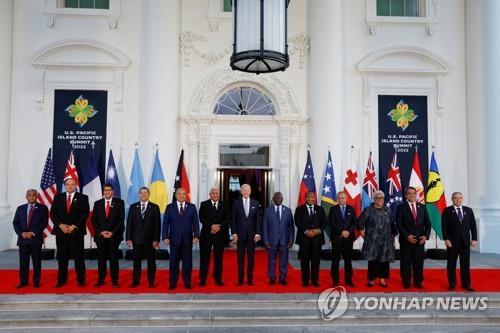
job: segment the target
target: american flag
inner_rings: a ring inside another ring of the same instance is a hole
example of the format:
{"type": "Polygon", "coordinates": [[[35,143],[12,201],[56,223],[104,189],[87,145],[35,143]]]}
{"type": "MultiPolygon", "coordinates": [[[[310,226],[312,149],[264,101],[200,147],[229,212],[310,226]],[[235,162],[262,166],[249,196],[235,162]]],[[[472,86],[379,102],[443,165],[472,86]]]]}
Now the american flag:
{"type": "MultiPolygon", "coordinates": [[[[52,152],[50,148],[49,149],[43,172],[40,183],[40,189],[37,200],[40,204],[44,204],[50,211],[54,196],[57,194],[57,186],[55,178],[52,157],[52,152]]],[[[44,237],[48,237],[51,233],[53,228],[53,223],[49,216],[49,222],[47,227],[44,231],[44,237]]]]}
{"type": "Polygon", "coordinates": [[[77,189],[77,191],[80,187],[79,183],[79,179],[77,169],[75,163],[74,154],[72,149],[70,153],[66,166],[65,172],[64,175],[64,182],[68,179],[73,179],[75,182],[77,189]]]}

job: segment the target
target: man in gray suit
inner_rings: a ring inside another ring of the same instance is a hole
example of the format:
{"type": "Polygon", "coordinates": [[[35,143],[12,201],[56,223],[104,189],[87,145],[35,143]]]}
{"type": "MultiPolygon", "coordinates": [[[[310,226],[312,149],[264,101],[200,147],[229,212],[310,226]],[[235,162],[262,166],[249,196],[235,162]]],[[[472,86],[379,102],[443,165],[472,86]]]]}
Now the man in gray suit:
{"type": "Polygon", "coordinates": [[[287,284],[286,280],[288,264],[288,250],[293,245],[294,233],[294,228],[293,215],[289,207],[282,205],[283,197],[280,192],[276,192],[273,196],[273,204],[266,208],[263,218],[263,225],[262,229],[263,241],[268,251],[268,270],[269,284],[274,286],[276,279],[275,273],[276,261],[276,257],[279,253],[280,264],[279,269],[280,273],[279,278],[279,283],[283,285],[287,284]]]}

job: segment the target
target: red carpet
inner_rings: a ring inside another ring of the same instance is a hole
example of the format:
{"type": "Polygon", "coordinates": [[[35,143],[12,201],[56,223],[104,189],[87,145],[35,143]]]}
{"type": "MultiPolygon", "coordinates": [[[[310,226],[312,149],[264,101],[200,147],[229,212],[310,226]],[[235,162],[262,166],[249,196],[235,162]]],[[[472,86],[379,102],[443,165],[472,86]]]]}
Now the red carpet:
{"type": "MultiPolygon", "coordinates": [[[[311,287],[305,288],[301,286],[300,269],[295,269],[289,266],[288,277],[288,285],[284,286],[277,284],[273,286],[268,285],[267,270],[267,254],[263,251],[256,251],[256,257],[254,277],[255,286],[237,286],[236,255],[235,251],[225,251],[224,282],[226,286],[220,287],[215,285],[210,276],[206,286],[202,288],[198,286],[198,270],[193,271],[192,279],[193,289],[189,290],[183,287],[181,279],[173,293],[305,293],[318,292],[331,286],[331,281],[329,270],[325,269],[320,271],[320,288],[311,287]]],[[[62,288],[54,288],[57,276],[57,269],[43,269],[41,287],[36,289],[30,286],[20,289],[14,288],[18,283],[18,270],[1,270],[2,282],[0,286],[0,294],[20,294],[43,293],[47,294],[82,293],[161,293],[173,292],[168,290],[168,270],[162,269],[157,271],[155,288],[148,288],[145,268],[146,262],[143,262],[143,274],[140,287],[131,289],[127,287],[131,284],[131,269],[120,270],[120,288],[112,288],[108,275],[105,286],[98,288],[93,287],[97,280],[97,269],[87,270],[87,285],[84,289],[77,287],[75,272],[70,270],[68,284],[62,288]]],[[[346,287],[348,292],[440,292],[447,291],[446,269],[425,269],[424,290],[413,288],[407,290],[403,288],[399,275],[399,269],[393,268],[391,272],[391,277],[388,281],[389,288],[383,288],[377,285],[372,288],[366,286],[366,269],[354,269],[354,278],[355,288],[346,287]]],[[[500,292],[500,269],[471,269],[473,287],[479,292],[500,292]]],[[[457,285],[460,286],[459,273],[457,269],[457,285]]],[[[400,262],[394,262],[391,267],[398,267],[400,262]]],[[[462,291],[458,287],[456,291],[462,291]]]]}

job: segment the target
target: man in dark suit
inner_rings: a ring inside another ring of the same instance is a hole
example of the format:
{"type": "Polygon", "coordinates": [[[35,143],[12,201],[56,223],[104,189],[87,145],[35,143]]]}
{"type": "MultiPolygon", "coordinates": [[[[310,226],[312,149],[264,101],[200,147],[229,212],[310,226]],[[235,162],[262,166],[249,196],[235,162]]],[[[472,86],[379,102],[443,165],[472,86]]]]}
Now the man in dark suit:
{"type": "Polygon", "coordinates": [[[109,258],[110,266],[110,274],[112,283],[115,288],[119,287],[118,280],[119,276],[118,249],[120,244],[123,239],[125,212],[124,201],[113,196],[114,193],[112,184],[105,184],[103,187],[103,198],[95,202],[93,209],[92,222],[95,232],[95,236],[94,240],[96,243],[98,251],[98,280],[95,286],[98,287],[104,285],[104,281],[107,274],[107,261],[109,258]]]}
{"type": "Polygon", "coordinates": [[[417,192],[415,188],[410,186],[406,190],[406,201],[398,206],[396,213],[396,222],[399,232],[400,256],[400,274],[403,285],[406,289],[410,288],[412,273],[413,271],[413,283],[416,288],[422,289],[424,260],[425,256],[425,242],[429,239],[431,231],[431,225],[425,206],[417,202],[417,192]]]}
{"type": "Polygon", "coordinates": [[[353,243],[355,239],[356,215],[353,207],[346,204],[347,200],[347,196],[345,192],[342,191],[337,194],[338,205],[333,206],[330,210],[328,220],[330,228],[330,233],[329,237],[331,241],[332,249],[331,275],[333,288],[339,284],[339,264],[341,257],[344,259],[345,280],[345,284],[351,287],[355,287],[352,281],[353,272],[352,263],[353,243]]]}
{"type": "Polygon", "coordinates": [[[307,287],[311,282],[314,287],[319,287],[319,270],[320,266],[321,250],[324,240],[323,231],[327,224],[327,217],[322,207],[315,204],[316,198],[315,193],[310,191],[306,193],[306,204],[300,206],[296,208],[294,218],[297,229],[296,244],[299,244],[299,257],[301,261],[302,286],[307,287]]]}
{"type": "Polygon", "coordinates": [[[133,271],[131,288],[137,287],[140,283],[142,265],[142,258],[146,256],[147,262],[147,275],[149,288],[154,288],[155,284],[156,262],[156,250],[159,246],[161,222],[160,211],[159,206],[149,201],[150,191],[148,187],[142,187],[139,191],[139,197],[140,201],[131,205],[128,212],[126,230],[126,241],[128,246],[133,249],[133,271]]]}
{"type": "Polygon", "coordinates": [[[176,288],[179,275],[179,263],[182,256],[182,275],[184,286],[188,289],[192,288],[191,282],[192,264],[192,249],[193,243],[197,243],[199,238],[199,221],[196,205],[186,202],[186,190],[183,188],[178,188],[175,193],[176,201],[168,205],[164,217],[162,231],[162,238],[166,245],[170,245],[169,276],[170,284],[169,289],[172,290],[176,288]]]}
{"type": "Polygon", "coordinates": [[[209,268],[211,254],[213,249],[214,256],[213,271],[213,277],[217,285],[222,286],[223,284],[222,278],[223,262],[223,253],[228,231],[228,227],[230,222],[230,212],[225,202],[219,200],[220,194],[218,188],[212,188],[209,193],[210,199],[201,203],[199,211],[199,216],[202,227],[200,237],[200,286],[205,286],[209,268]]]}
{"type": "Polygon", "coordinates": [[[40,286],[41,270],[41,250],[43,242],[43,232],[47,226],[48,222],[48,210],[46,206],[36,202],[38,193],[35,189],[29,189],[26,193],[27,204],[20,205],[16,210],[13,221],[13,226],[15,231],[18,236],[17,244],[19,248],[19,252],[20,270],[19,269],[20,283],[15,288],[21,288],[28,285],[29,277],[29,264],[31,256],[33,267],[33,285],[36,289],[40,286]]]}
{"type": "Polygon", "coordinates": [[[288,260],[289,248],[293,245],[294,229],[293,215],[290,209],[282,204],[283,198],[281,191],[273,194],[273,204],[266,208],[263,218],[262,233],[262,238],[265,245],[268,250],[268,276],[270,285],[274,285],[276,280],[275,269],[276,271],[276,257],[279,253],[280,266],[279,264],[279,283],[283,285],[287,285],[286,279],[288,268],[288,260]]]}
{"type": "Polygon", "coordinates": [[[254,257],[255,245],[261,238],[261,219],[260,215],[259,202],[250,198],[251,188],[249,184],[242,184],[240,191],[242,197],[234,201],[232,209],[232,221],[231,230],[233,242],[237,242],[238,272],[238,285],[241,286],[244,282],[244,272],[245,252],[248,260],[247,269],[247,281],[248,285],[253,285],[254,257]]]}
{"type": "Polygon", "coordinates": [[[85,287],[85,281],[84,238],[87,232],[86,223],[89,213],[89,204],[87,196],[76,191],[76,184],[75,180],[71,178],[67,178],[64,183],[66,192],[58,194],[54,197],[53,203],[51,209],[51,216],[54,226],[52,234],[56,236],[57,255],[58,263],[58,279],[56,288],[62,287],[66,284],[68,275],[68,262],[71,253],[73,255],[77,278],[78,287],[85,287]]]}
{"type": "Polygon", "coordinates": [[[447,267],[449,290],[455,290],[456,278],[455,274],[457,257],[460,256],[460,273],[462,288],[469,291],[474,291],[471,285],[470,270],[470,247],[475,247],[477,244],[477,228],[474,214],[472,209],[463,205],[463,195],[459,192],[454,192],[452,196],[453,205],[446,208],[442,214],[442,232],[448,252],[447,267]]]}

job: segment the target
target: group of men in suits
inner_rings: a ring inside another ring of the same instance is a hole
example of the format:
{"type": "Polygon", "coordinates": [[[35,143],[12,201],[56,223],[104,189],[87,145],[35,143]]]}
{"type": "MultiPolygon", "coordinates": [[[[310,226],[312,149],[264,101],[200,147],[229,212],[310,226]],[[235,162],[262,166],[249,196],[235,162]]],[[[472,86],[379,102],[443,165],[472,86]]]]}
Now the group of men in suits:
{"type": "MultiPolygon", "coordinates": [[[[133,251],[132,289],[140,284],[142,259],[147,259],[147,276],[149,288],[155,287],[156,253],[161,240],[170,247],[169,277],[170,289],[175,289],[179,278],[179,266],[182,259],[182,279],[185,287],[191,289],[192,259],[193,244],[200,243],[200,287],[206,286],[211,256],[213,251],[213,279],[217,285],[223,286],[223,254],[229,228],[237,250],[237,269],[238,285],[244,285],[246,271],[246,284],[253,285],[255,245],[262,240],[268,252],[268,283],[273,286],[276,282],[276,265],[279,261],[278,283],[287,286],[288,253],[294,242],[294,225],[298,228],[294,243],[299,245],[302,285],[318,287],[321,252],[325,239],[324,232],[328,233],[332,248],[331,277],[333,286],[340,284],[339,261],[344,260],[345,284],[353,287],[352,255],[357,221],[354,208],[347,204],[346,192],[337,193],[338,205],[333,206],[327,217],[323,208],[316,204],[315,192],[306,192],[306,204],[297,207],[293,215],[290,208],[283,205],[283,195],[279,192],[274,193],[271,205],[266,208],[261,219],[259,202],[251,198],[251,187],[247,183],[241,186],[241,198],[233,202],[232,209],[222,201],[217,187],[209,191],[209,199],[201,203],[199,213],[195,205],[186,201],[186,189],[178,188],[175,193],[175,201],[167,206],[162,223],[159,206],[149,201],[150,191],[146,186],[139,190],[139,201],[130,206],[125,229],[125,206],[123,200],[115,197],[111,183],[103,186],[103,198],[94,203],[91,221],[95,231],[95,240],[98,251],[98,280],[95,287],[104,286],[108,260],[113,287],[119,287],[119,270],[118,251],[125,231],[125,242],[133,251]]],[[[69,259],[74,258],[78,286],[85,286],[84,238],[89,211],[88,197],[76,191],[77,185],[72,178],[64,182],[65,192],[54,196],[50,214],[54,224],[52,231],[56,238],[58,267],[57,288],[67,284],[69,259]]],[[[406,190],[406,201],[399,206],[395,217],[398,228],[401,255],[400,272],[403,286],[410,289],[412,277],[414,287],[423,288],[423,267],[425,252],[425,242],[430,238],[431,226],[425,207],[417,201],[417,190],[409,186],[406,190]]],[[[477,229],[472,209],[463,205],[463,195],[456,191],[452,196],[453,205],[445,209],[442,215],[442,230],[448,253],[448,281],[450,290],[454,290],[456,283],[455,273],[457,257],[460,257],[461,281],[463,289],[472,291],[470,275],[470,248],[477,244],[477,229]]],[[[48,223],[49,213],[47,207],[37,202],[38,191],[31,189],[26,192],[27,203],[18,207],[13,220],[14,229],[18,236],[20,267],[19,289],[28,285],[30,257],[33,264],[33,287],[39,287],[41,275],[41,252],[44,231],[48,223]]]]}

